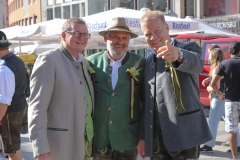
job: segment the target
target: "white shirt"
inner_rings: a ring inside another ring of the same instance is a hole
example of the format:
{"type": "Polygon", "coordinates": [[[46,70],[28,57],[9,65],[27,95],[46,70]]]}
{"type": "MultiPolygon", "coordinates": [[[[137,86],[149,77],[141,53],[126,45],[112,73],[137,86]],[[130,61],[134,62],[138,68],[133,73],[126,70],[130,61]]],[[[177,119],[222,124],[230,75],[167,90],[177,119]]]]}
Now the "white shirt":
{"type": "Polygon", "coordinates": [[[77,57],[77,60],[76,58],[72,56],[75,62],[81,62],[82,60],[82,55],[79,54],[77,57]]]}
{"type": "Polygon", "coordinates": [[[14,74],[8,67],[4,65],[0,65],[0,103],[10,105],[12,100],[13,95],[15,91],[15,76],[14,74]]]}
{"type": "Polygon", "coordinates": [[[125,53],[122,58],[116,61],[112,59],[111,58],[108,54],[108,56],[110,60],[110,65],[112,68],[112,74],[111,78],[112,84],[112,90],[113,88],[113,91],[116,86],[118,79],[118,69],[121,65],[122,61],[124,58],[126,54],[127,53],[125,53]]]}

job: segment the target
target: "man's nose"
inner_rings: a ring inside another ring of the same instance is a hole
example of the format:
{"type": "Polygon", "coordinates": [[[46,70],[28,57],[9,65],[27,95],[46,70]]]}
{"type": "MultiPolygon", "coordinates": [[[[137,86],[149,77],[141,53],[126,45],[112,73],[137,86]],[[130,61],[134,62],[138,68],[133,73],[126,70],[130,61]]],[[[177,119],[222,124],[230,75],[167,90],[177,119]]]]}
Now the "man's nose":
{"type": "Polygon", "coordinates": [[[156,34],[152,34],[150,38],[150,40],[154,40],[156,38],[156,34]]]}

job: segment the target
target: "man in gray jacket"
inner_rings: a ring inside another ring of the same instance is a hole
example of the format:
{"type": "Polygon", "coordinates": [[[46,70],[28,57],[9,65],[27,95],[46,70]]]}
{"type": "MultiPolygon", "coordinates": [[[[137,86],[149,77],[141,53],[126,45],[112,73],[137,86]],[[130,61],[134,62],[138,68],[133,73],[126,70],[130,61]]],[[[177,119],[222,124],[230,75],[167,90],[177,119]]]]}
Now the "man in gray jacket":
{"type": "Polygon", "coordinates": [[[169,27],[165,20],[164,15],[159,11],[150,11],[145,13],[141,19],[141,25],[147,44],[156,52],[147,58],[145,68],[145,103],[143,107],[141,122],[141,127],[138,146],[138,152],[141,157],[151,157],[151,159],[197,159],[199,156],[199,145],[210,140],[212,137],[205,118],[199,98],[198,75],[203,70],[203,64],[201,58],[201,48],[195,43],[182,44],[169,36],[169,27]]]}
{"type": "Polygon", "coordinates": [[[30,83],[31,87],[30,104],[28,113],[29,131],[30,140],[32,145],[34,157],[38,160],[89,160],[91,156],[91,152],[93,135],[93,123],[92,119],[94,106],[94,93],[90,74],[89,73],[89,66],[87,61],[81,54],[87,44],[90,35],[84,20],[77,18],[70,18],[63,24],[61,37],[62,39],[62,43],[58,48],[43,53],[39,55],[34,65],[30,83]]]}

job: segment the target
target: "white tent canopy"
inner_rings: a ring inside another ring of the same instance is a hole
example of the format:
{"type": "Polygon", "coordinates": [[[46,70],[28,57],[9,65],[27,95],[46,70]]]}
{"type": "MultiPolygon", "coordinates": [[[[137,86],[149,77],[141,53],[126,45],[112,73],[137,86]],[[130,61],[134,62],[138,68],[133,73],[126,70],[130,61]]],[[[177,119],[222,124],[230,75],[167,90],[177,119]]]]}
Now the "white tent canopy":
{"type": "MultiPolygon", "coordinates": [[[[131,30],[138,34],[140,37],[135,39],[130,42],[130,47],[134,48],[139,48],[148,47],[143,39],[140,25],[140,19],[144,12],[136,10],[121,8],[116,8],[114,9],[99,13],[84,17],[82,18],[86,21],[88,29],[91,35],[89,42],[86,49],[94,49],[105,48],[104,44],[103,39],[104,38],[97,34],[100,30],[104,29],[109,21],[114,17],[124,17],[127,23],[131,30]]],[[[31,41],[36,41],[37,44],[43,44],[60,43],[60,35],[62,31],[62,25],[67,20],[63,19],[55,19],[53,20],[47,21],[27,26],[16,26],[7,28],[1,30],[7,34],[8,39],[12,40],[31,41]]],[[[215,27],[209,26],[214,29],[212,30],[203,25],[203,23],[194,19],[188,18],[183,19],[174,17],[166,16],[165,14],[165,19],[169,26],[170,30],[170,34],[177,34],[185,32],[198,32],[202,31],[215,32],[221,30],[221,29],[215,27]]],[[[228,31],[223,32],[219,32],[219,34],[223,34],[228,31]]],[[[230,36],[235,34],[232,34],[229,33],[230,36]]]]}
{"type": "Polygon", "coordinates": [[[21,51],[20,53],[20,48],[19,46],[14,48],[14,53],[16,54],[23,53],[30,54],[34,53],[38,54],[44,52],[58,47],[60,45],[58,44],[38,44],[34,45],[31,45],[21,46],[21,51]]]}
{"type": "MultiPolygon", "coordinates": [[[[121,17],[125,18],[127,24],[132,31],[139,35],[143,35],[142,34],[140,23],[140,19],[144,13],[144,12],[136,10],[130,9],[120,8],[117,8],[103,12],[84,17],[83,18],[86,22],[89,30],[93,36],[91,37],[97,38],[95,37],[100,37],[98,34],[99,31],[104,29],[111,19],[115,17],[121,17]]],[[[165,19],[168,24],[171,31],[171,32],[182,31],[196,30],[198,22],[195,22],[190,20],[173,17],[167,16],[165,16],[165,19]]]]}
{"type": "Polygon", "coordinates": [[[197,29],[191,31],[181,32],[177,33],[177,34],[194,33],[203,33],[207,34],[220,35],[231,37],[239,37],[240,35],[234,33],[217,27],[215,26],[204,23],[196,19],[190,17],[186,17],[185,19],[193,22],[197,22],[198,24],[197,29]]]}

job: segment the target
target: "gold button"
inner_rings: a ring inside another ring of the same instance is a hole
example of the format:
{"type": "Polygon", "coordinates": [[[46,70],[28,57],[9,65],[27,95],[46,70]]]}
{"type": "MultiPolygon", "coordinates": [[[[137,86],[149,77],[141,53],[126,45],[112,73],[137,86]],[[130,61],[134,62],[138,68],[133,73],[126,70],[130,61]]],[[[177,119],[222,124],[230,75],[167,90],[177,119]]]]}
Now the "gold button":
{"type": "Polygon", "coordinates": [[[112,68],[109,68],[108,71],[111,72],[112,70],[112,68]]]}
{"type": "Polygon", "coordinates": [[[76,66],[77,69],[79,69],[79,66],[76,66]]]}
{"type": "Polygon", "coordinates": [[[112,93],[112,96],[115,96],[115,93],[112,93]]]}
{"type": "Polygon", "coordinates": [[[110,83],[111,81],[111,79],[107,79],[109,80],[106,82],[110,83]]]}
{"type": "Polygon", "coordinates": [[[112,124],[112,121],[110,121],[109,124],[112,124]]]}
{"type": "Polygon", "coordinates": [[[109,110],[111,110],[110,106],[108,109],[109,110]]]}

